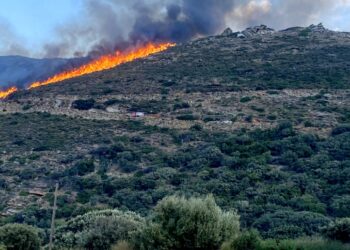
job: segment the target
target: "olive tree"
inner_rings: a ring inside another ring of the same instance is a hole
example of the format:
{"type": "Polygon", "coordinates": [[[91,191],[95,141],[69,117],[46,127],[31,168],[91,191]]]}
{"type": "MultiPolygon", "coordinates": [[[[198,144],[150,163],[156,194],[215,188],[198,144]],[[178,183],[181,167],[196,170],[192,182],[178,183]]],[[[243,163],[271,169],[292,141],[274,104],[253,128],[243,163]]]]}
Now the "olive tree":
{"type": "Polygon", "coordinates": [[[235,211],[224,212],[216,203],[213,197],[209,196],[203,199],[199,198],[193,198],[187,199],[183,197],[171,196],[160,201],[154,210],[153,218],[139,235],[135,238],[135,249],[184,249],[218,249],[223,242],[235,236],[239,233],[239,217],[235,211]]]}
{"type": "MultiPolygon", "coordinates": [[[[4,245],[6,250],[40,250],[40,240],[37,231],[32,227],[27,225],[21,224],[6,224],[0,228],[0,242],[4,245]]],[[[1,248],[1,243],[0,247],[1,248]]]]}

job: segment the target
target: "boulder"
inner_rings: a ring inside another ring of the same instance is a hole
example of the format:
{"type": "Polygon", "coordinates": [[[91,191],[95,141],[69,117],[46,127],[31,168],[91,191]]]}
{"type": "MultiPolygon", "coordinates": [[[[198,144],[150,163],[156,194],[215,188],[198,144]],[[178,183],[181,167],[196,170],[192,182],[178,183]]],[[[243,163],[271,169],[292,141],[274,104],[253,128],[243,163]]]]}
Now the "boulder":
{"type": "Polygon", "coordinates": [[[247,28],[247,29],[242,32],[245,36],[250,37],[258,35],[262,35],[271,34],[275,32],[275,30],[266,26],[267,25],[259,25],[261,26],[256,26],[247,28]]]}
{"type": "Polygon", "coordinates": [[[228,28],[225,29],[221,35],[224,36],[229,36],[233,34],[233,33],[232,29],[228,27],[228,28]]]}
{"type": "Polygon", "coordinates": [[[323,25],[322,23],[317,24],[319,25],[315,25],[313,24],[308,27],[312,32],[326,32],[327,30],[323,25]]]}

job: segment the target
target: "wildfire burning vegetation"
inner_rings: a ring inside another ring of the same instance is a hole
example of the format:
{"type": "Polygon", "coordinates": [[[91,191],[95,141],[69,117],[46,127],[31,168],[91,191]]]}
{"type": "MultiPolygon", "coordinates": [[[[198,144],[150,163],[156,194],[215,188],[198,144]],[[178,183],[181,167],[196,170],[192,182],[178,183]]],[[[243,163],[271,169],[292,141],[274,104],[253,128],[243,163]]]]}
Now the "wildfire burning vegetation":
{"type": "MultiPolygon", "coordinates": [[[[175,45],[174,43],[161,43],[159,44],[149,43],[141,47],[125,52],[116,51],[115,53],[107,55],[102,56],[86,64],[74,69],[57,74],[44,81],[35,82],[29,85],[28,89],[31,89],[55,83],[72,78],[80,76],[99,71],[106,70],[131,61],[149,56],[149,55],[163,51],[175,45]]],[[[4,99],[10,95],[19,90],[15,87],[12,87],[0,92],[0,99],[4,99]]]]}
{"type": "Polygon", "coordinates": [[[0,99],[4,99],[8,96],[17,91],[19,90],[15,87],[11,87],[5,90],[1,91],[0,92],[0,99]]]}
{"type": "Polygon", "coordinates": [[[75,69],[60,73],[42,82],[35,82],[30,85],[29,88],[30,89],[54,83],[75,77],[80,76],[94,72],[109,69],[117,66],[121,64],[145,57],[151,54],[163,51],[172,46],[175,45],[171,43],[155,44],[150,43],[144,46],[133,50],[129,52],[123,52],[117,51],[113,54],[101,56],[101,57],[87,64],[81,66],[75,69]]]}

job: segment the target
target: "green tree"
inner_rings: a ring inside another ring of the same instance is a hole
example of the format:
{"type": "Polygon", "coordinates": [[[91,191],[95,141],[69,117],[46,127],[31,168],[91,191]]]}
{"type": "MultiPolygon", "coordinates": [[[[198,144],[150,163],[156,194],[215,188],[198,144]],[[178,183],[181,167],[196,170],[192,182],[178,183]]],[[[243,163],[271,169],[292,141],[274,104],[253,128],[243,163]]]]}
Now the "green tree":
{"type": "Polygon", "coordinates": [[[333,214],[338,217],[346,217],[350,216],[350,195],[343,195],[345,196],[336,197],[332,200],[331,207],[333,214]]]}
{"type": "Polygon", "coordinates": [[[264,215],[254,222],[253,227],[259,230],[259,231],[264,238],[296,238],[304,236],[310,236],[319,233],[321,230],[321,228],[327,226],[331,221],[330,219],[321,214],[310,212],[277,211],[277,212],[264,215]]]}
{"type": "Polygon", "coordinates": [[[90,212],[72,219],[65,225],[59,228],[58,229],[56,235],[56,242],[58,245],[59,249],[66,248],[74,248],[81,247],[87,249],[109,250],[113,244],[115,244],[119,241],[126,240],[130,240],[133,233],[144,227],[144,219],[136,213],[130,212],[124,212],[117,210],[103,210],[99,211],[90,212]]]}
{"type": "Polygon", "coordinates": [[[204,199],[196,198],[185,199],[184,197],[170,196],[159,202],[154,211],[153,219],[143,231],[138,236],[135,241],[135,245],[136,249],[170,249],[175,250],[180,249],[184,250],[189,249],[218,249],[223,242],[235,236],[239,233],[239,217],[235,211],[227,212],[222,211],[216,204],[213,197],[209,196],[204,199]]]}
{"type": "Polygon", "coordinates": [[[6,224],[0,228],[0,242],[3,243],[7,250],[40,250],[40,240],[37,231],[32,227],[27,225],[21,224],[6,224]]]}
{"type": "Polygon", "coordinates": [[[345,243],[350,243],[350,218],[344,218],[338,220],[334,223],[331,224],[325,231],[325,235],[329,238],[333,240],[338,240],[345,243]]]}
{"type": "Polygon", "coordinates": [[[257,231],[246,231],[248,232],[244,232],[232,241],[227,249],[238,250],[256,250],[261,249],[261,240],[259,235],[257,231]]]}

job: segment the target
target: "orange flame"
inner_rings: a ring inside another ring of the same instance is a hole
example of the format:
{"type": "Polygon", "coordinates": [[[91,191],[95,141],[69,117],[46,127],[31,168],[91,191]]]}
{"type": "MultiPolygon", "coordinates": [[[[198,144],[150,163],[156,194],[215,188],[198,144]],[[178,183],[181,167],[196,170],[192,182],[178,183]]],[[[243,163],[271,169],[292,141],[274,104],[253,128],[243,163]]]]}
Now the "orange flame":
{"type": "MultiPolygon", "coordinates": [[[[57,74],[51,77],[44,81],[38,81],[33,83],[29,85],[28,89],[31,89],[59,82],[68,79],[84,75],[91,73],[108,69],[115,67],[124,63],[130,62],[134,60],[146,57],[152,54],[160,52],[165,50],[176,45],[177,44],[171,43],[163,43],[159,44],[149,43],[144,46],[137,48],[127,52],[123,52],[117,51],[112,54],[102,56],[97,59],[90,62],[77,68],[57,74]]],[[[19,90],[15,87],[11,87],[7,89],[2,91],[0,89],[0,100],[6,98],[10,95],[19,90]]]]}
{"type": "Polygon", "coordinates": [[[176,45],[172,43],[168,43],[156,44],[150,43],[142,47],[132,50],[128,52],[120,52],[118,51],[113,54],[101,56],[101,57],[77,68],[64,72],[57,74],[42,82],[38,81],[31,84],[28,89],[36,88],[38,87],[55,83],[68,79],[84,75],[95,72],[109,69],[118,66],[118,65],[132,61],[136,59],[143,58],[155,53],[163,51],[171,47],[176,45]]]}
{"type": "Polygon", "coordinates": [[[6,98],[13,93],[19,90],[15,87],[11,87],[7,89],[2,91],[0,89],[0,99],[4,99],[6,98]]]}

